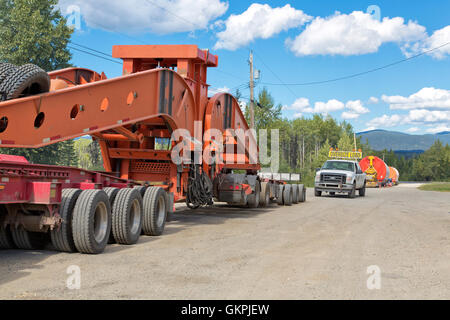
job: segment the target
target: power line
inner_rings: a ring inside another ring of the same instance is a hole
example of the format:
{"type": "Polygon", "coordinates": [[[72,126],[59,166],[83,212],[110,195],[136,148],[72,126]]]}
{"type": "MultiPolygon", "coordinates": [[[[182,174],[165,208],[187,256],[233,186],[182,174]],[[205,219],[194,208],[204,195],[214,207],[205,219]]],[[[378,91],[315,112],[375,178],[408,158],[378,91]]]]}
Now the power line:
{"type": "Polygon", "coordinates": [[[256,55],[260,60],[273,75],[279,80],[281,85],[285,86],[296,99],[297,96],[290,87],[287,86],[281,79],[264,61],[257,53],[256,51],[255,53],[256,55]]]}
{"type": "Polygon", "coordinates": [[[353,78],[378,71],[399,64],[419,57],[439,49],[450,44],[448,41],[447,43],[429,50],[425,51],[421,53],[386,65],[365,71],[350,75],[322,81],[318,81],[299,83],[270,83],[262,82],[260,84],[276,86],[274,85],[293,86],[302,86],[311,85],[322,84],[339,81],[348,79],[353,78]]]}
{"type": "Polygon", "coordinates": [[[75,50],[89,55],[94,56],[101,59],[112,62],[117,64],[121,65],[123,64],[118,61],[107,58],[100,55],[95,54],[90,52],[73,47],[69,45],[67,47],[73,50],[75,50]]]}
{"type": "Polygon", "coordinates": [[[117,59],[115,58],[110,54],[100,51],[99,51],[95,49],[93,49],[84,45],[79,44],[72,41],[71,42],[72,44],[85,49],[101,54],[109,58],[112,58],[117,59]]]}

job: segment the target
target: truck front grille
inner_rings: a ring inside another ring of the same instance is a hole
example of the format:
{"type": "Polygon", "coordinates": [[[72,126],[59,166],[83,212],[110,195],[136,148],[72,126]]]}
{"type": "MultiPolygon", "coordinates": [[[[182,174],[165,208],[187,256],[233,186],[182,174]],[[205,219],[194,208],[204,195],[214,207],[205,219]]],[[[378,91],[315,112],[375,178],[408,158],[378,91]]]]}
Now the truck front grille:
{"type": "Polygon", "coordinates": [[[346,179],[346,177],[345,175],[333,174],[321,174],[321,180],[319,181],[326,183],[333,183],[340,184],[338,183],[344,184],[346,179]]]}

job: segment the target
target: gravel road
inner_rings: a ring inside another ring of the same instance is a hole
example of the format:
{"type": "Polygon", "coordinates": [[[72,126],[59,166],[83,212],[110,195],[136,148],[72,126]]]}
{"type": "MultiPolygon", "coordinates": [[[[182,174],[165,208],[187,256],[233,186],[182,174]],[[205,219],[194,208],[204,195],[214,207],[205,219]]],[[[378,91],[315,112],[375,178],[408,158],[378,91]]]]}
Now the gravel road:
{"type": "Polygon", "coordinates": [[[289,207],[272,206],[265,209],[244,210],[222,206],[191,211],[180,206],[162,237],[142,237],[136,246],[109,245],[103,254],[97,256],[59,253],[52,251],[24,251],[16,250],[0,251],[0,299],[342,299],[450,299],[450,193],[423,192],[415,188],[399,186],[387,189],[369,189],[365,198],[328,197],[314,198],[309,189],[307,202],[289,207]],[[67,289],[67,267],[79,266],[81,273],[81,289],[67,289]],[[380,289],[368,290],[367,283],[369,265],[380,270],[380,289]]]}

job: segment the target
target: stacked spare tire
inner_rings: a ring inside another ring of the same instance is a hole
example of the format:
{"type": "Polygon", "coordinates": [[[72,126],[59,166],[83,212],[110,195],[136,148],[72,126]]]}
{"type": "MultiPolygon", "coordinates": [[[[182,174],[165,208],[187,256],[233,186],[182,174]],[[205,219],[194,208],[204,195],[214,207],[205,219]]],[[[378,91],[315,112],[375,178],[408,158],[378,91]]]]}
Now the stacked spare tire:
{"type": "Polygon", "coordinates": [[[50,88],[50,78],[46,71],[35,65],[31,64],[26,64],[19,67],[9,63],[0,63],[0,101],[10,100],[48,92],[50,88]]]}

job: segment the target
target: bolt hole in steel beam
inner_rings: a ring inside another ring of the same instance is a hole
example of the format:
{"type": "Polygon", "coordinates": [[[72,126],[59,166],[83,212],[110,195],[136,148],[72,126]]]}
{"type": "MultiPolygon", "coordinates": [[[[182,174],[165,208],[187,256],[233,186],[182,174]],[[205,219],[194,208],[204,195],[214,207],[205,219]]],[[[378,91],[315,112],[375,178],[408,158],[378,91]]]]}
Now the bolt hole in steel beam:
{"type": "Polygon", "coordinates": [[[4,116],[0,120],[0,133],[4,132],[7,128],[8,124],[8,118],[4,116]]]}
{"type": "Polygon", "coordinates": [[[102,101],[101,106],[100,104],[100,109],[103,113],[104,112],[109,108],[109,100],[108,98],[104,98],[102,101]]]}
{"type": "Polygon", "coordinates": [[[135,92],[130,92],[127,97],[127,105],[130,106],[134,103],[134,101],[137,97],[137,93],[135,92]]]}
{"type": "Polygon", "coordinates": [[[76,118],[80,110],[80,108],[78,104],[77,104],[73,106],[70,113],[70,117],[73,121],[76,118]]]}
{"type": "Polygon", "coordinates": [[[40,112],[36,117],[34,123],[34,127],[37,129],[41,127],[44,122],[45,118],[45,114],[42,112],[40,112]]]}

